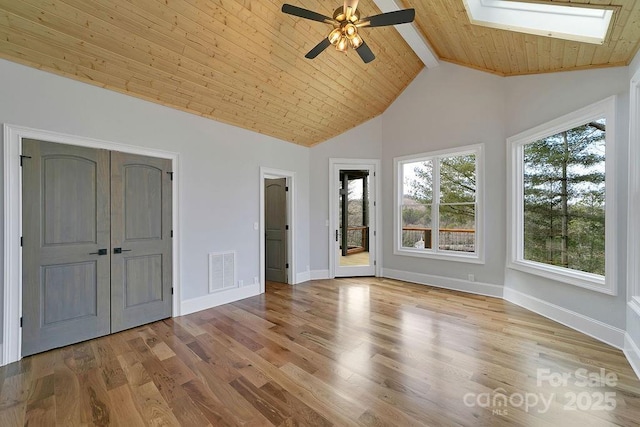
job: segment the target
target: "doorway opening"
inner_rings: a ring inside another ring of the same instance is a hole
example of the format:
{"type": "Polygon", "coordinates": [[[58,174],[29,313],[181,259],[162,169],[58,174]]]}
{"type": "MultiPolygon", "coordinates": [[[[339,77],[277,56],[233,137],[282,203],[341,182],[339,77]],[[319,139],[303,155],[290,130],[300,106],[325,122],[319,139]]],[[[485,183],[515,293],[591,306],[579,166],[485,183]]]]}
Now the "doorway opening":
{"type": "Polygon", "coordinates": [[[5,234],[4,249],[5,273],[3,339],[2,353],[0,359],[0,366],[21,360],[22,341],[21,320],[23,301],[22,256],[20,243],[23,232],[22,215],[22,207],[23,203],[20,158],[22,154],[22,141],[28,139],[38,140],[75,146],[116,151],[123,153],[166,159],[170,161],[173,177],[171,184],[173,195],[171,206],[172,215],[171,226],[174,236],[171,243],[173,256],[171,262],[172,268],[171,279],[173,290],[171,297],[172,316],[179,316],[181,312],[181,299],[179,249],[179,189],[176,183],[179,176],[179,155],[176,153],[87,138],[47,131],[4,124],[4,148],[5,170],[4,193],[5,201],[10,201],[4,205],[4,224],[5,234]]]}
{"type": "Polygon", "coordinates": [[[294,220],[295,180],[295,172],[260,167],[260,256],[261,294],[265,291],[266,280],[289,284],[296,284],[296,274],[294,238],[295,228],[294,220]]]}
{"type": "Polygon", "coordinates": [[[288,283],[287,242],[288,226],[287,209],[287,197],[288,187],[286,182],[286,178],[265,178],[264,182],[265,206],[264,212],[265,218],[265,280],[287,284],[288,283]]]}
{"type": "Polygon", "coordinates": [[[368,266],[370,261],[369,238],[370,231],[369,224],[369,178],[369,170],[345,170],[341,169],[339,173],[340,187],[338,242],[340,254],[339,263],[340,267],[351,266],[368,266]]]}
{"type": "Polygon", "coordinates": [[[378,160],[339,159],[330,159],[330,240],[329,245],[330,277],[369,276],[379,275],[378,265],[379,241],[376,228],[379,208],[376,202],[378,196],[377,173],[379,166],[378,160]]]}

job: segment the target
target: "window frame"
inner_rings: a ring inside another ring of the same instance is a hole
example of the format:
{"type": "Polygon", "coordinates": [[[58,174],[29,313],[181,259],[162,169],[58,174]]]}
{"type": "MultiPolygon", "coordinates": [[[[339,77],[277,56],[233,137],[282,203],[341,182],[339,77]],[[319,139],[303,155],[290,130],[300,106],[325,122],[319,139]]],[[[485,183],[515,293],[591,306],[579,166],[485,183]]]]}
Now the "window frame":
{"type": "Polygon", "coordinates": [[[605,99],[515,135],[507,138],[508,178],[508,195],[507,206],[509,210],[508,221],[508,268],[547,278],[563,283],[612,295],[617,295],[616,270],[616,255],[615,222],[617,215],[616,163],[615,158],[617,153],[615,148],[616,136],[616,95],[605,99]],[[602,117],[606,119],[605,148],[605,276],[599,275],[524,259],[524,145],[582,125],[588,122],[602,117]]]}
{"type": "Polygon", "coordinates": [[[393,254],[397,255],[481,264],[485,264],[484,255],[484,143],[470,145],[435,151],[409,155],[394,158],[394,240],[393,254]],[[429,249],[408,248],[402,246],[402,224],[403,172],[403,164],[410,163],[432,160],[434,165],[432,212],[438,213],[431,216],[435,219],[431,228],[439,229],[439,225],[440,187],[439,165],[435,165],[440,158],[461,155],[474,154],[476,158],[475,222],[475,252],[460,252],[438,249],[438,237],[434,241],[434,247],[429,249]]]}

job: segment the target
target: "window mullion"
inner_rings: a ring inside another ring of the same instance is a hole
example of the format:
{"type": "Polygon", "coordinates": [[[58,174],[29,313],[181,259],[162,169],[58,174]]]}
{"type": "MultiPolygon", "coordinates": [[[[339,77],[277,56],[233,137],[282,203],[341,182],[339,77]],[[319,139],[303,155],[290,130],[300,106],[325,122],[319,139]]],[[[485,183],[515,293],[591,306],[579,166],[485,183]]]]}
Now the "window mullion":
{"type": "Polygon", "coordinates": [[[439,253],[440,227],[440,213],[439,209],[440,205],[440,158],[434,157],[432,162],[433,166],[433,190],[432,213],[432,250],[439,253]]]}

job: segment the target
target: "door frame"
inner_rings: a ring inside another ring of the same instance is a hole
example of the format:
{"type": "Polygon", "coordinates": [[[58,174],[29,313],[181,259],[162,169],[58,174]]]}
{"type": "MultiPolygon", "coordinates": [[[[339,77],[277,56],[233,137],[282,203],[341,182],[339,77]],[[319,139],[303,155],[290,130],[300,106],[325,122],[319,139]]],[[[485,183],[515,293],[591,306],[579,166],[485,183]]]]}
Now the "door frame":
{"type": "Polygon", "coordinates": [[[180,161],[178,153],[136,146],[38,129],[8,124],[3,124],[4,186],[4,292],[3,342],[0,354],[0,366],[21,360],[21,335],[20,319],[22,315],[22,253],[20,245],[20,238],[22,234],[22,179],[19,161],[22,150],[22,138],[34,139],[63,144],[143,155],[171,160],[173,173],[172,204],[172,225],[174,233],[172,263],[173,267],[172,278],[173,293],[172,298],[172,317],[180,316],[181,287],[180,278],[180,270],[179,191],[180,161]]]}
{"type": "Polygon", "coordinates": [[[287,270],[287,282],[291,285],[298,283],[296,279],[295,247],[294,238],[296,230],[295,221],[295,172],[264,167],[260,166],[260,184],[259,225],[260,241],[259,246],[260,252],[259,256],[260,264],[260,293],[264,293],[266,285],[265,272],[265,260],[266,252],[265,247],[266,241],[265,237],[266,229],[264,208],[265,210],[265,179],[273,179],[286,178],[286,185],[289,189],[286,195],[286,201],[287,223],[289,227],[287,234],[287,262],[290,266],[287,270]]]}
{"type": "Polygon", "coordinates": [[[329,158],[329,227],[328,231],[329,261],[329,278],[336,278],[335,230],[337,229],[339,222],[338,218],[337,191],[339,183],[335,175],[336,168],[349,169],[354,169],[364,166],[370,167],[374,172],[373,178],[374,183],[374,200],[375,204],[374,209],[369,210],[375,212],[374,225],[370,231],[375,231],[375,262],[374,269],[376,278],[381,276],[382,256],[382,233],[378,234],[382,222],[381,189],[380,187],[381,163],[379,159],[360,159],[338,158],[329,158]]]}

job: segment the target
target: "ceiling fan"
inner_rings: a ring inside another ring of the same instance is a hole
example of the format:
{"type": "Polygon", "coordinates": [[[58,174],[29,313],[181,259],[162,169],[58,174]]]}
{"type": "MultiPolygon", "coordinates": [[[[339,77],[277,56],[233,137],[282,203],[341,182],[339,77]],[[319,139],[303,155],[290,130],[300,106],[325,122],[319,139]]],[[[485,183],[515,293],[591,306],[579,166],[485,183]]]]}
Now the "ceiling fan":
{"type": "Polygon", "coordinates": [[[333,30],[319,43],[304,56],[309,59],[313,59],[331,45],[335,46],[338,51],[345,52],[351,47],[356,50],[362,60],[366,63],[373,61],[376,57],[366,43],[358,33],[358,29],[364,27],[380,27],[412,22],[415,17],[415,9],[406,9],[379,14],[361,19],[357,10],[358,0],[344,0],[344,6],[336,8],[332,18],[313,11],[288,4],[283,4],[282,12],[307,19],[333,25],[333,30]]]}

